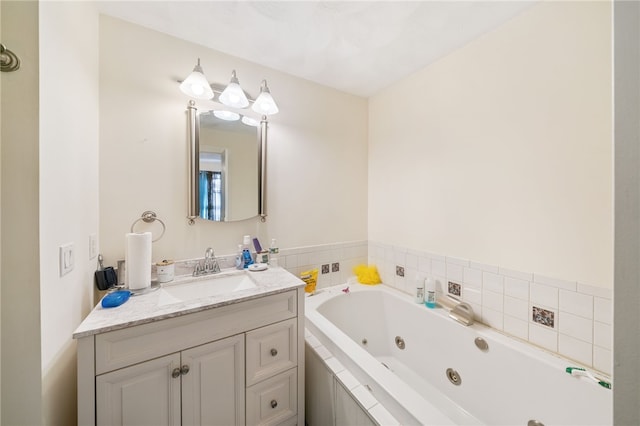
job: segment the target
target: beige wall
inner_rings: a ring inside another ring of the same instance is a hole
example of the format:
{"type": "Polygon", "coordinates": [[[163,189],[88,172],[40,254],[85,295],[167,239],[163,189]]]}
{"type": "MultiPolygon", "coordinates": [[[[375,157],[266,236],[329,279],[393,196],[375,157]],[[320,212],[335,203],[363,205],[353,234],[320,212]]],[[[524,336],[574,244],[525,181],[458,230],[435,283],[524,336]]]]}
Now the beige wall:
{"type": "MultiPolygon", "coordinates": [[[[366,240],[367,170],[367,100],[346,94],[190,43],[119,20],[102,16],[100,22],[100,225],[101,249],[110,265],[124,256],[124,235],[144,210],[154,210],[166,224],[166,235],[153,246],[153,260],[201,257],[209,245],[219,254],[234,254],[244,234],[258,235],[266,247],[270,238],[277,238],[281,248],[360,240],[366,240]],[[256,219],[232,223],[215,223],[199,221],[193,227],[187,224],[187,175],[186,108],[189,99],[179,91],[177,80],[185,78],[192,69],[198,56],[210,83],[226,84],[234,68],[244,89],[256,97],[261,79],[266,78],[281,111],[270,119],[267,154],[267,198],[268,220],[263,225],[256,219]]],[[[155,225],[149,228],[156,234],[160,229],[155,225]]],[[[136,232],[146,229],[137,225],[136,232]]]]}
{"type": "Polygon", "coordinates": [[[21,57],[22,63],[20,70],[12,73],[2,73],[2,142],[1,187],[2,201],[1,234],[2,239],[1,320],[2,417],[0,424],[42,424],[40,314],[39,203],[38,173],[39,165],[38,145],[39,141],[39,89],[38,2],[10,2],[2,1],[0,5],[2,9],[2,42],[21,57]]]}
{"type": "Polygon", "coordinates": [[[612,287],[613,236],[612,199],[611,48],[610,4],[606,2],[547,2],[537,5],[496,30],[472,42],[430,66],[384,90],[370,99],[369,128],[369,240],[452,256],[602,287],[612,287]]]}
{"type": "Polygon", "coordinates": [[[98,232],[98,25],[98,14],[91,2],[41,2],[40,7],[40,145],[40,272],[41,356],[43,424],[72,425],[76,420],[76,344],[71,335],[93,306],[93,273],[96,268],[96,258],[89,259],[89,235],[98,232]],[[75,249],[75,268],[61,278],[59,272],[59,245],[73,242],[75,249]]]}

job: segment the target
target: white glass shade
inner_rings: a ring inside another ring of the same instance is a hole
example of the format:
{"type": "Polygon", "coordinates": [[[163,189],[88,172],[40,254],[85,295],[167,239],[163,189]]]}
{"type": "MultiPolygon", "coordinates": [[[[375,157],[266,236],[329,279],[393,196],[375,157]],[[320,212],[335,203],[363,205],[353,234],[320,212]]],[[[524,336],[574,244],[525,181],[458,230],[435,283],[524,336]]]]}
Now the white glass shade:
{"type": "Polygon", "coordinates": [[[214,94],[206,78],[200,65],[200,61],[198,58],[198,62],[193,71],[180,85],[180,90],[188,96],[198,99],[213,99],[214,94]]]}
{"type": "Polygon", "coordinates": [[[253,118],[245,116],[243,116],[241,120],[242,122],[243,123],[249,126],[257,127],[260,123],[259,121],[253,118]]]}
{"type": "Polygon", "coordinates": [[[240,86],[236,74],[235,69],[232,73],[232,77],[229,84],[220,95],[219,101],[225,105],[236,108],[244,108],[248,106],[249,102],[244,92],[240,86]]]}
{"type": "Polygon", "coordinates": [[[267,85],[264,79],[261,88],[260,94],[254,103],[252,109],[256,112],[260,114],[267,115],[272,115],[278,113],[279,110],[273,98],[267,85]]]}
{"type": "Polygon", "coordinates": [[[234,112],[223,110],[215,110],[213,113],[215,117],[216,117],[223,120],[230,121],[235,121],[239,119],[240,118],[240,114],[234,112]]]}

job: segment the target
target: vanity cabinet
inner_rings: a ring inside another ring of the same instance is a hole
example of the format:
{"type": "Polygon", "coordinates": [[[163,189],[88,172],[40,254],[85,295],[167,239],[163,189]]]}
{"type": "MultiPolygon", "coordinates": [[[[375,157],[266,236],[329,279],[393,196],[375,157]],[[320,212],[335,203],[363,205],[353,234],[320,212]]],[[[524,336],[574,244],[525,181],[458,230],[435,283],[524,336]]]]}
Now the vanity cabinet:
{"type": "Polygon", "coordinates": [[[304,347],[303,289],[298,289],[186,314],[157,320],[79,338],[78,343],[78,423],[96,425],[304,425],[304,347]]]}

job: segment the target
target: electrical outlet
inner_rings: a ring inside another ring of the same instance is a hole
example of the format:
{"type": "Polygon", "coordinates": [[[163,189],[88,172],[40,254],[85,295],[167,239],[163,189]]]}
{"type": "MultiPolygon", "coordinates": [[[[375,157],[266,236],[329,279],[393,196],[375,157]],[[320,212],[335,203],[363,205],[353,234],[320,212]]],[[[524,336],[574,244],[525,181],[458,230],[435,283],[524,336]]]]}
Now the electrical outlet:
{"type": "Polygon", "coordinates": [[[59,253],[60,275],[61,277],[73,270],[75,263],[75,252],[73,243],[69,243],[59,247],[59,253]]]}
{"type": "Polygon", "coordinates": [[[98,241],[97,234],[90,234],[89,237],[89,258],[90,260],[95,258],[98,254],[98,241]]]}

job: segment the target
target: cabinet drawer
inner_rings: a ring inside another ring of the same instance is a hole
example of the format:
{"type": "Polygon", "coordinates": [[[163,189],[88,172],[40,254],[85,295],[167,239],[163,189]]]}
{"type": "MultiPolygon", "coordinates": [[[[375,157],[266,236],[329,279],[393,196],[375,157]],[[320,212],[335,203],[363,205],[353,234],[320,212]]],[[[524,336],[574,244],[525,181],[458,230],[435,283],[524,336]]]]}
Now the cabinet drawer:
{"type": "Polygon", "coordinates": [[[100,374],[140,362],[210,342],[262,326],[295,317],[297,313],[296,298],[296,291],[277,294],[181,316],[157,321],[124,329],[99,334],[95,338],[96,374],[100,374]]]}
{"type": "Polygon", "coordinates": [[[297,365],[297,318],[292,319],[260,328],[247,333],[246,336],[246,376],[247,386],[250,386],[264,379],[291,368],[297,365]]]}
{"type": "Polygon", "coordinates": [[[288,420],[293,420],[297,412],[297,394],[296,390],[297,380],[297,368],[292,369],[265,380],[253,386],[247,388],[246,401],[246,420],[248,425],[279,425],[288,420]]]}

